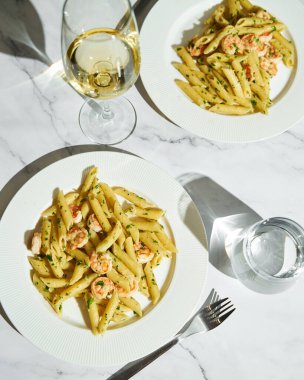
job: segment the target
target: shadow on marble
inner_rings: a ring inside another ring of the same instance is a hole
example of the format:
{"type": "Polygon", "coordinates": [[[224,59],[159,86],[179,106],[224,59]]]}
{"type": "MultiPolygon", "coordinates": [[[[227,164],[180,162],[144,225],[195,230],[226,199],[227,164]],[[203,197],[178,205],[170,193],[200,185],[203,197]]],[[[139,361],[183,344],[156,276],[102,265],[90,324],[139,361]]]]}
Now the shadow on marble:
{"type": "MultiPolygon", "coordinates": [[[[157,2],[157,0],[141,0],[135,8],[135,13],[138,26],[139,30],[140,30],[143,24],[146,17],[150,11],[157,2]]],[[[135,85],[140,94],[152,109],[159,114],[164,118],[170,122],[172,122],[171,120],[167,118],[167,116],[162,113],[154,103],[147,92],[143,84],[141,77],[139,77],[135,85]]]]}
{"type": "MultiPolygon", "coordinates": [[[[107,146],[93,145],[81,145],[77,146],[73,146],[59,149],[49,153],[39,158],[23,168],[14,176],[10,179],[0,192],[0,220],[2,217],[4,212],[11,200],[18,191],[27,181],[41,170],[57,161],[70,156],[86,152],[101,151],[111,151],[134,155],[134,154],[124,150],[107,146]]],[[[18,331],[12,324],[0,303],[0,314],[9,325],[18,331]]]]}
{"type": "Polygon", "coordinates": [[[227,242],[229,238],[237,229],[247,227],[262,219],[258,214],[247,205],[207,176],[197,173],[185,173],[176,179],[181,183],[192,199],[196,206],[204,224],[209,250],[209,259],[212,265],[220,271],[228,276],[235,278],[236,277],[233,271],[227,247],[227,242]]]}
{"type": "Polygon", "coordinates": [[[41,20],[33,4],[28,0],[18,1],[6,0],[2,0],[0,10],[0,52],[14,56],[39,60],[47,65],[51,65],[52,63],[45,51],[45,40],[43,28],[41,20]]]}

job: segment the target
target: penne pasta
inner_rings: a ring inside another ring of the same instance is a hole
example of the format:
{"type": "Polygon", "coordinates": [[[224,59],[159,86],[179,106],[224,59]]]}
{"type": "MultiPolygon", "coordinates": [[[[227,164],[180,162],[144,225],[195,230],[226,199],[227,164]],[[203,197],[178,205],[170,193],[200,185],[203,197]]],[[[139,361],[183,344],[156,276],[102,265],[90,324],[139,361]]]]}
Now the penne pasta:
{"type": "Polygon", "coordinates": [[[98,244],[96,248],[96,252],[100,253],[102,252],[106,252],[116,241],[122,232],[122,227],[120,222],[118,221],[115,225],[114,227],[102,241],[98,244]]]}
{"type": "Polygon", "coordinates": [[[198,70],[199,70],[194,60],[183,46],[177,46],[175,50],[178,55],[182,60],[190,69],[195,71],[198,70]]]}
{"type": "Polygon", "coordinates": [[[114,290],[110,299],[101,317],[101,319],[98,325],[98,329],[99,333],[104,334],[104,333],[108,327],[111,320],[114,314],[119,303],[119,298],[116,290],[114,290]]]}
{"type": "Polygon", "coordinates": [[[155,277],[155,276],[151,265],[149,261],[145,266],[144,268],[144,272],[146,276],[147,283],[149,292],[152,300],[152,303],[155,304],[157,303],[160,297],[160,291],[157,283],[155,277]]]}
{"type": "Polygon", "coordinates": [[[114,212],[115,217],[120,221],[122,225],[130,235],[135,243],[138,243],[139,239],[139,231],[137,227],[133,224],[124,212],[122,208],[118,202],[115,202],[113,210],[114,212]]]}
{"type": "Polygon", "coordinates": [[[70,229],[74,223],[71,211],[66,201],[62,191],[59,191],[57,198],[58,203],[58,207],[64,223],[68,231],[70,229]]]}
{"type": "Polygon", "coordinates": [[[153,206],[152,204],[142,197],[133,192],[126,189],[122,187],[114,187],[113,189],[115,193],[121,196],[126,199],[132,203],[136,206],[143,208],[145,208],[153,206]]]}
{"type": "Polygon", "coordinates": [[[96,335],[100,332],[98,330],[99,320],[99,316],[98,307],[96,301],[91,292],[87,291],[85,294],[85,297],[84,297],[88,313],[93,334],[96,335]]]}

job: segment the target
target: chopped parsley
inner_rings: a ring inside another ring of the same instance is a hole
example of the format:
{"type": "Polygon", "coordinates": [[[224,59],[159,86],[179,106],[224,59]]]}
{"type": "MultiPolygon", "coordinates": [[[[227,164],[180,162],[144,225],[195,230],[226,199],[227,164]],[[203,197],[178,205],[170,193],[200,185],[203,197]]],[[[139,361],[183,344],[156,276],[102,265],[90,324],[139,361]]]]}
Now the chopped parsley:
{"type": "Polygon", "coordinates": [[[91,303],[92,305],[94,301],[93,298],[89,298],[87,301],[87,307],[89,310],[91,303]]]}

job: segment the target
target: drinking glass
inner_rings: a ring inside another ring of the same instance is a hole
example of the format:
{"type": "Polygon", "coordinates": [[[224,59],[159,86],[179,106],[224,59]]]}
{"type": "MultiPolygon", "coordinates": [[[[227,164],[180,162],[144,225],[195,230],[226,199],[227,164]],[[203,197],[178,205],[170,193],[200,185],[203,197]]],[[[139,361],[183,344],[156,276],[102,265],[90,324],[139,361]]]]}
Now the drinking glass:
{"type": "Polygon", "coordinates": [[[296,279],[304,272],[304,230],[300,225],[290,219],[278,217],[264,220],[258,222],[243,231],[239,231],[238,236],[234,237],[230,256],[233,269],[237,277],[248,287],[256,291],[264,293],[277,293],[285,290],[295,283],[296,279]]]}
{"type": "Polygon", "coordinates": [[[128,100],[120,95],[127,91],[135,82],[139,74],[140,63],[139,40],[137,24],[129,0],[66,0],[63,7],[61,43],[63,63],[68,82],[75,90],[87,99],[80,111],[79,118],[80,127],[86,136],[96,143],[110,145],[118,143],[127,138],[134,130],[136,123],[136,113],[134,108],[128,100]]]}

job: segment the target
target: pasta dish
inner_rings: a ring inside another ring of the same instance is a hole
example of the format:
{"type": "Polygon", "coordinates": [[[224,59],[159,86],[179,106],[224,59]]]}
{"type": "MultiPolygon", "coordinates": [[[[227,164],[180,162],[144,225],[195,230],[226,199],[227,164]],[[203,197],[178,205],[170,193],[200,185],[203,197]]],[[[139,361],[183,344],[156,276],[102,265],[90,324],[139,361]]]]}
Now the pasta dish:
{"type": "Polygon", "coordinates": [[[292,42],[283,36],[282,32],[286,29],[286,25],[279,21],[265,9],[254,5],[248,0],[225,0],[223,4],[219,5],[211,15],[204,23],[204,31],[199,35],[195,35],[187,46],[177,46],[175,50],[184,63],[173,63],[174,67],[186,78],[187,82],[180,80],[176,80],[176,84],[195,104],[212,112],[227,115],[243,115],[258,112],[267,113],[272,104],[270,97],[270,80],[278,73],[278,64],[281,60],[289,69],[295,66],[295,49],[292,42]]]}
{"type": "Polygon", "coordinates": [[[65,194],[60,190],[56,196],[53,205],[42,212],[39,226],[33,234],[31,248],[33,255],[28,258],[33,270],[32,280],[34,285],[59,316],[62,314],[65,301],[73,297],[81,298],[85,303],[93,334],[103,334],[110,324],[126,322],[134,314],[141,317],[143,313],[141,305],[136,299],[137,291],[150,299],[154,305],[160,300],[160,291],[153,269],[161,264],[163,258],[170,257],[177,252],[175,245],[166,234],[160,220],[165,212],[142,197],[122,187],[111,187],[97,178],[97,168],[93,167],[89,171],[79,189],[65,194]]]}

